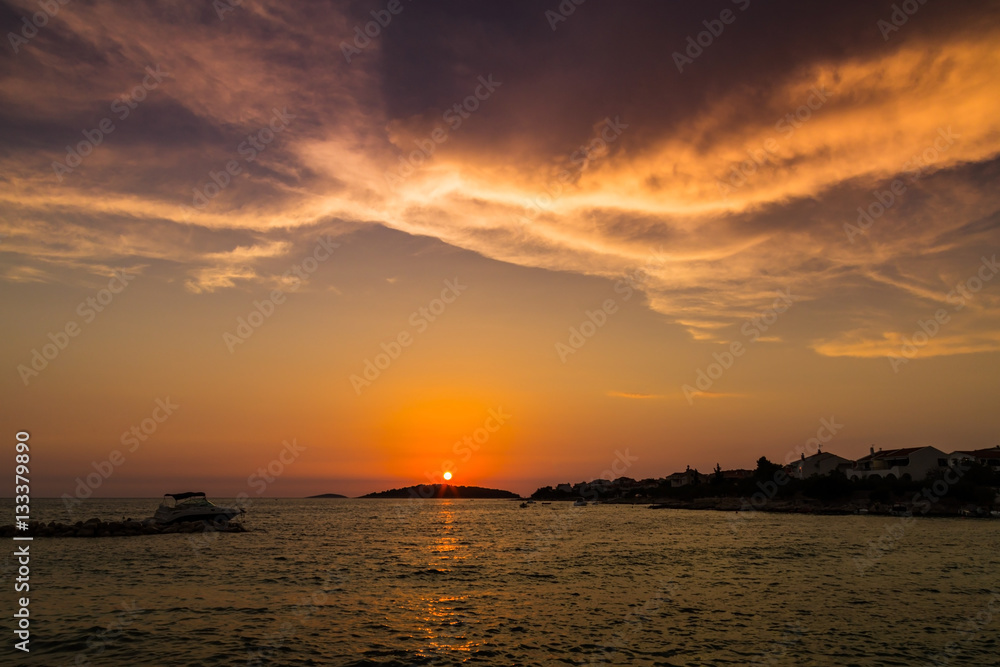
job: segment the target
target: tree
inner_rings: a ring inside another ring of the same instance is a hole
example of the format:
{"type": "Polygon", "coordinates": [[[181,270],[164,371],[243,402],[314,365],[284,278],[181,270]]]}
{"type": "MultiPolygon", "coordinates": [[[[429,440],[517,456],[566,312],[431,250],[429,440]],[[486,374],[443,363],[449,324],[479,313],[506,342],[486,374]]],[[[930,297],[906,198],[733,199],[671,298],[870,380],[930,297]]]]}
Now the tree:
{"type": "Polygon", "coordinates": [[[718,462],[715,467],[712,482],[714,484],[720,484],[724,483],[724,477],[722,471],[721,466],[718,462]]]}
{"type": "Polygon", "coordinates": [[[763,456],[758,459],[756,469],[754,473],[754,477],[759,480],[768,480],[773,478],[775,473],[782,469],[782,466],[778,464],[770,462],[766,457],[763,456]]]}

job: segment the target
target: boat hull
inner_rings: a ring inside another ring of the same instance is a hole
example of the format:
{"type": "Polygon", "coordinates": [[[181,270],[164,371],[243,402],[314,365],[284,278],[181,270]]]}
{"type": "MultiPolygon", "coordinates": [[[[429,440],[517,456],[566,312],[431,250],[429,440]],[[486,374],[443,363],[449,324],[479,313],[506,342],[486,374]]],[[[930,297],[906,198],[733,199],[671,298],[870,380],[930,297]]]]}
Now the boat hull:
{"type": "Polygon", "coordinates": [[[154,518],[161,525],[199,521],[208,523],[225,522],[230,520],[239,514],[239,510],[230,508],[218,507],[177,510],[169,508],[161,508],[155,513],[154,518]]]}

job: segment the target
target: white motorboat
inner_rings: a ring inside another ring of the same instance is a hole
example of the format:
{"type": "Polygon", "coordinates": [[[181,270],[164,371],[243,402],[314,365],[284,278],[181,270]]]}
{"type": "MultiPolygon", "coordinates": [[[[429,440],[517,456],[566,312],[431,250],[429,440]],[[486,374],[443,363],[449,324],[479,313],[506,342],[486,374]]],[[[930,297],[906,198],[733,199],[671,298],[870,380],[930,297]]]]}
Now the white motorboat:
{"type": "Polygon", "coordinates": [[[573,504],[574,507],[580,507],[587,506],[587,502],[585,499],[581,498],[576,500],[573,504]]]}
{"type": "Polygon", "coordinates": [[[207,500],[205,492],[186,492],[174,494],[165,494],[164,498],[153,517],[156,522],[162,525],[167,525],[176,523],[200,521],[212,523],[223,523],[242,513],[242,509],[218,506],[207,500]]]}

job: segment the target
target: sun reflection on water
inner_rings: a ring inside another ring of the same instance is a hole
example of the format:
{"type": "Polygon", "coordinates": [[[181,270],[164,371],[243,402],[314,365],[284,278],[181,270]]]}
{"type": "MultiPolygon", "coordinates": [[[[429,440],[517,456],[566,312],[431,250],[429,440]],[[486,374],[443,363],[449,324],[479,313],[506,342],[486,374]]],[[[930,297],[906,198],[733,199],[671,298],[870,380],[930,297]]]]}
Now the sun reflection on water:
{"type": "MultiPolygon", "coordinates": [[[[481,621],[472,612],[468,595],[455,592],[447,595],[435,594],[421,596],[418,601],[417,620],[420,630],[424,635],[428,652],[468,652],[477,649],[482,643],[469,637],[469,630],[481,621]]],[[[461,540],[455,512],[451,501],[443,501],[436,516],[432,539],[428,544],[428,556],[431,560],[430,567],[445,572],[452,572],[452,568],[442,567],[442,561],[463,561],[470,557],[468,541],[461,540]]]]}

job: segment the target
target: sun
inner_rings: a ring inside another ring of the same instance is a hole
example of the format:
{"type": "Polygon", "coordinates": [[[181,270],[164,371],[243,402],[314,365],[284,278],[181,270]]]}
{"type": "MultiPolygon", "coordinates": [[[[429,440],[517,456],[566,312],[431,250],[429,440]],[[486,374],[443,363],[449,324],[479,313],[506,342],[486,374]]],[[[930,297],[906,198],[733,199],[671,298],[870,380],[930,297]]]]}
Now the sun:
{"type": "Polygon", "coordinates": [[[443,473],[443,477],[445,481],[451,480],[453,474],[449,471],[447,471],[443,473]]]}

